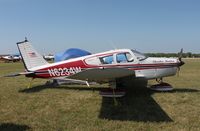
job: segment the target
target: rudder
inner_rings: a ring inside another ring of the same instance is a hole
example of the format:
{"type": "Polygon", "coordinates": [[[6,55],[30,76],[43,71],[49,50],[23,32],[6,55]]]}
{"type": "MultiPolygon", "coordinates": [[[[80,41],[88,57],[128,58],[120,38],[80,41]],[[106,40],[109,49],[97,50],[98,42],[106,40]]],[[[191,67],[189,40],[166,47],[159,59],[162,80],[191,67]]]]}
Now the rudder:
{"type": "Polygon", "coordinates": [[[43,57],[43,56],[38,53],[32,46],[30,42],[27,40],[20,42],[17,43],[18,48],[22,58],[25,68],[28,70],[34,67],[36,67],[49,64],[43,57]]]}

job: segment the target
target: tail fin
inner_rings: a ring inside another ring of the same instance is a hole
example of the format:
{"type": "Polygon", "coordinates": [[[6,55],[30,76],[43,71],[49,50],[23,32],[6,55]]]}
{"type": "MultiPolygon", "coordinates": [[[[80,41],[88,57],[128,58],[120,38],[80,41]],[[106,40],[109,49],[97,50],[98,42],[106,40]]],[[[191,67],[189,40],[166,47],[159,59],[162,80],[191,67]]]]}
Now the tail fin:
{"type": "Polygon", "coordinates": [[[48,64],[48,63],[43,57],[43,56],[38,53],[32,46],[30,42],[27,41],[29,40],[26,40],[22,42],[18,42],[17,45],[23,61],[25,68],[28,70],[34,67],[40,66],[48,64]]]}

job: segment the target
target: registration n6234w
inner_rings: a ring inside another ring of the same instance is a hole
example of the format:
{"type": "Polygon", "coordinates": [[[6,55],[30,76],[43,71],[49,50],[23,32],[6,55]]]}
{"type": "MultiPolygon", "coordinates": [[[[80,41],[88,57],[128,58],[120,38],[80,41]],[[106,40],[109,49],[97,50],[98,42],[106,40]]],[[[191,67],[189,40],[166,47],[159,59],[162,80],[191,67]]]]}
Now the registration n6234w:
{"type": "Polygon", "coordinates": [[[78,73],[79,72],[81,72],[81,67],[71,67],[69,68],[58,68],[48,69],[48,71],[51,77],[52,76],[67,76],[78,73]]]}

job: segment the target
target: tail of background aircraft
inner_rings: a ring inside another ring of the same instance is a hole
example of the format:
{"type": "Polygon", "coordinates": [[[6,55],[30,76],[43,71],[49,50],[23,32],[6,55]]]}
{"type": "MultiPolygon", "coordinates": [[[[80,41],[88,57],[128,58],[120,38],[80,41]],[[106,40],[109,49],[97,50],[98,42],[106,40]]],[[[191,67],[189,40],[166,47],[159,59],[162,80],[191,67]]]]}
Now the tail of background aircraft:
{"type": "Polygon", "coordinates": [[[32,46],[30,42],[27,41],[29,40],[26,40],[22,42],[18,42],[17,45],[23,61],[25,68],[28,70],[34,67],[40,66],[48,64],[48,63],[43,57],[43,56],[38,53],[32,46]]]}

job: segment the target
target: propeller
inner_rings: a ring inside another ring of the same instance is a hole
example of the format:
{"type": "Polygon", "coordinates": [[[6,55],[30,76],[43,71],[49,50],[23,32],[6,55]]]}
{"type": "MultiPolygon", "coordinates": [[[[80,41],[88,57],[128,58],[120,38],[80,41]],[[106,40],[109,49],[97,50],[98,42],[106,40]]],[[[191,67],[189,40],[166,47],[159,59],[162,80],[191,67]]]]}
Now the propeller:
{"type": "Polygon", "coordinates": [[[178,65],[177,76],[179,76],[180,68],[180,67],[186,63],[183,61],[182,62],[183,53],[183,47],[180,52],[178,54],[178,58],[179,62],[178,65]]]}
{"type": "Polygon", "coordinates": [[[179,53],[178,52],[178,56],[179,64],[178,65],[179,67],[185,64],[185,63],[186,62],[182,61],[183,51],[183,47],[179,53]]]}

